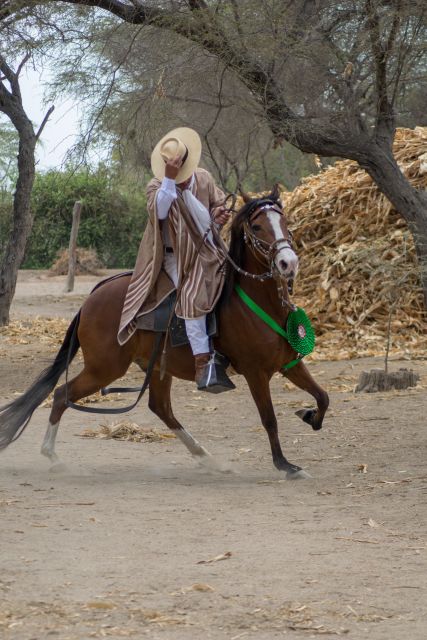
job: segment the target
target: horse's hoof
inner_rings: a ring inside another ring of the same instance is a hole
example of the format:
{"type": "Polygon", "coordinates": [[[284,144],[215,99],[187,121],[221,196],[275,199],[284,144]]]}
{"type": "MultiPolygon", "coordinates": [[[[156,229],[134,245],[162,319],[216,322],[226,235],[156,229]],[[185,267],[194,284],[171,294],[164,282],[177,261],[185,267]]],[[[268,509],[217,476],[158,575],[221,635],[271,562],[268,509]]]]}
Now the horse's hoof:
{"type": "Polygon", "coordinates": [[[295,469],[297,470],[292,469],[287,471],[286,478],[288,480],[295,480],[312,479],[312,476],[307,472],[300,468],[295,469]]]}
{"type": "Polygon", "coordinates": [[[302,409],[297,411],[296,410],[295,415],[296,415],[306,423],[310,425],[315,431],[319,430],[322,428],[322,424],[313,424],[313,421],[315,417],[316,411],[315,409],[302,409]]]}

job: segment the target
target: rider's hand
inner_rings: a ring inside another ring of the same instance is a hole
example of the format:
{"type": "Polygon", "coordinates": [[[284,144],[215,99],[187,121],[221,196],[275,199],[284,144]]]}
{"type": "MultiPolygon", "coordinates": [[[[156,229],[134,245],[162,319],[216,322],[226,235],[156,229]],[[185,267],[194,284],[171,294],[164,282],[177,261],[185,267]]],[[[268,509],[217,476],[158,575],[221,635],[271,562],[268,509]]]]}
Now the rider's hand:
{"type": "Polygon", "coordinates": [[[215,222],[220,225],[224,225],[229,219],[231,215],[231,213],[230,212],[226,210],[224,206],[220,206],[215,208],[212,210],[212,215],[214,222],[215,222]]]}
{"type": "Polygon", "coordinates": [[[181,156],[177,156],[165,162],[165,177],[170,179],[175,180],[181,167],[183,163],[183,160],[181,156]]]}

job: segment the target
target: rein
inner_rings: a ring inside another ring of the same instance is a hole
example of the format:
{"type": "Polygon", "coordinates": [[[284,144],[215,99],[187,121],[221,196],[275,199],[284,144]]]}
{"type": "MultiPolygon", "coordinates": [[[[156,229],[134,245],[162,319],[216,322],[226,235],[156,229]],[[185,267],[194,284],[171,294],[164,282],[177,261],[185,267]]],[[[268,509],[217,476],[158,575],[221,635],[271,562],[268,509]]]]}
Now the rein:
{"type": "Polygon", "coordinates": [[[248,277],[254,280],[263,281],[273,277],[273,273],[270,265],[270,270],[261,274],[257,274],[251,273],[243,269],[238,265],[235,262],[231,257],[228,252],[228,248],[218,230],[214,225],[212,228],[213,234],[217,243],[223,251],[225,258],[231,265],[236,272],[246,277],[248,277]]]}
{"type": "Polygon", "coordinates": [[[132,404],[125,407],[117,408],[105,408],[101,409],[96,407],[88,407],[72,402],[68,396],[68,374],[70,361],[71,357],[72,347],[76,338],[78,327],[78,323],[76,323],[70,341],[67,357],[65,376],[65,406],[82,412],[102,414],[119,414],[127,412],[135,407],[139,402],[149,385],[156,360],[159,354],[163,335],[162,333],[156,333],[152,352],[149,360],[143,385],[137,388],[114,388],[102,390],[100,395],[105,395],[114,391],[127,392],[139,391],[137,398],[132,404]]]}

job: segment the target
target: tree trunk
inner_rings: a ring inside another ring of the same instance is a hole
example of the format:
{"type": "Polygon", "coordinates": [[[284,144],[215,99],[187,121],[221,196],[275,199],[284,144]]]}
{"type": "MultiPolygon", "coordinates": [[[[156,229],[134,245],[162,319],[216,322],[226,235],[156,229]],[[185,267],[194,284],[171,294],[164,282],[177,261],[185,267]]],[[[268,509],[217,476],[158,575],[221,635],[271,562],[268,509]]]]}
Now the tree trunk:
{"type": "Polygon", "coordinates": [[[8,325],[9,321],[10,306],[15,292],[18,270],[24,258],[26,245],[32,226],[32,217],[30,209],[30,200],[35,172],[34,152],[35,148],[35,136],[30,122],[31,131],[21,132],[20,136],[18,160],[19,174],[14,197],[13,214],[13,226],[0,268],[0,326],[8,325]]]}
{"type": "Polygon", "coordinates": [[[18,173],[13,205],[13,221],[12,228],[0,267],[0,326],[8,325],[9,321],[10,306],[15,292],[18,270],[24,258],[27,241],[30,234],[33,222],[30,207],[30,200],[35,173],[35,149],[37,137],[35,133],[31,122],[25,113],[21,101],[7,92],[3,90],[0,94],[0,110],[9,117],[19,134],[18,173]]]}
{"type": "Polygon", "coordinates": [[[67,281],[65,291],[68,292],[72,292],[74,288],[74,282],[77,258],[76,254],[77,250],[77,237],[79,228],[82,205],[81,201],[76,201],[73,208],[72,217],[72,226],[70,236],[68,258],[69,263],[68,266],[68,270],[67,281]]]}
{"type": "Polygon", "coordinates": [[[360,166],[364,168],[372,178],[380,190],[390,201],[398,213],[404,218],[413,236],[420,270],[420,278],[423,291],[425,308],[427,309],[427,194],[423,191],[414,188],[402,173],[391,151],[376,147],[366,154],[366,158],[358,160],[360,166]]]}

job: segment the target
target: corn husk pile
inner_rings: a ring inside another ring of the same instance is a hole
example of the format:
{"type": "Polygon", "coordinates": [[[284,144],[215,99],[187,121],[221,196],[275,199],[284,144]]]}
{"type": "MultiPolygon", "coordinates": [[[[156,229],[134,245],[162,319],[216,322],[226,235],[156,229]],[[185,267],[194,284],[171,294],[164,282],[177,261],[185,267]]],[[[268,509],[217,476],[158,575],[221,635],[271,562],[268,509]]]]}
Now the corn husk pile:
{"type": "MultiPolygon", "coordinates": [[[[427,355],[427,335],[421,287],[413,240],[404,220],[399,216],[385,196],[381,194],[369,175],[353,161],[345,160],[339,162],[316,175],[307,177],[293,192],[282,191],[280,195],[288,216],[289,226],[294,232],[295,247],[300,260],[300,271],[295,283],[293,301],[306,310],[313,322],[316,333],[316,349],[309,359],[343,359],[354,357],[383,355],[386,348],[389,321],[391,334],[390,354],[413,356],[427,355]]],[[[404,174],[416,188],[427,188],[427,127],[418,127],[413,130],[397,129],[394,146],[394,154],[404,174]]],[[[229,224],[224,230],[224,239],[229,237],[229,224]]]]}
{"type": "MultiPolygon", "coordinates": [[[[295,297],[298,304],[305,307],[314,322],[320,345],[335,343],[335,350],[347,352],[351,355],[374,355],[385,350],[388,323],[390,319],[393,350],[423,351],[427,349],[427,340],[423,301],[413,241],[406,224],[380,192],[367,173],[354,162],[346,160],[337,163],[317,175],[305,179],[292,193],[282,193],[300,260],[300,271],[295,288],[295,297]]],[[[397,131],[394,147],[395,156],[406,177],[418,188],[427,188],[427,172],[420,166],[427,147],[427,128],[418,127],[414,130],[402,129],[397,131]]]]}
{"type": "MultiPolygon", "coordinates": [[[[99,258],[95,249],[76,248],[76,262],[75,275],[99,275],[99,271],[103,266],[99,258]]],[[[69,267],[69,253],[68,249],[61,249],[58,253],[55,261],[50,268],[50,275],[54,276],[61,275],[67,275],[69,267]]]]}
{"type": "Polygon", "coordinates": [[[55,347],[62,344],[67,329],[70,323],[69,320],[62,318],[52,318],[41,316],[37,316],[24,321],[18,320],[13,320],[6,326],[0,328],[0,336],[2,344],[27,344],[36,343],[40,346],[44,344],[55,347]]]}
{"type": "Polygon", "coordinates": [[[175,438],[174,434],[170,433],[160,433],[149,427],[142,427],[128,420],[121,421],[108,424],[101,424],[99,429],[87,429],[76,435],[80,437],[91,438],[112,439],[124,441],[139,442],[163,442],[166,440],[175,438]]]}

